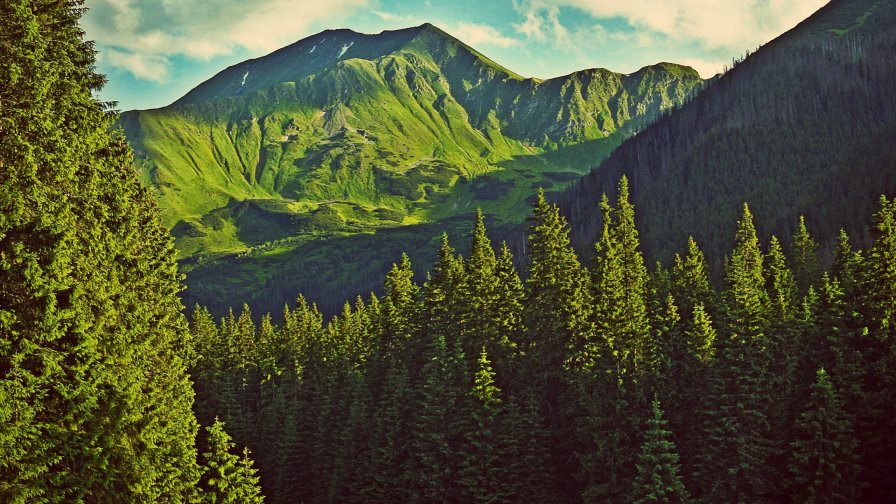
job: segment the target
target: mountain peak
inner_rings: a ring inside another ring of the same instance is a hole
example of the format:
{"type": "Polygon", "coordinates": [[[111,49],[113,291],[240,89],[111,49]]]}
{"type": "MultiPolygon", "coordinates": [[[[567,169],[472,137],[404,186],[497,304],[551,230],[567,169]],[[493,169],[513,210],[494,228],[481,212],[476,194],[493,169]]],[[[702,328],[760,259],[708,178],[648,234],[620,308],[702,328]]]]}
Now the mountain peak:
{"type": "Polygon", "coordinates": [[[239,63],[228,68],[198,86],[177,101],[175,105],[195,104],[244,95],[283,83],[296,82],[331,69],[344,60],[355,59],[374,61],[402,51],[414,52],[429,59],[443,61],[456,57],[459,51],[466,52],[486,67],[517,80],[524,80],[521,76],[498,64],[431,23],[426,22],[418,26],[372,34],[359,33],[349,29],[329,29],[303,39],[264,56],[239,63]]]}

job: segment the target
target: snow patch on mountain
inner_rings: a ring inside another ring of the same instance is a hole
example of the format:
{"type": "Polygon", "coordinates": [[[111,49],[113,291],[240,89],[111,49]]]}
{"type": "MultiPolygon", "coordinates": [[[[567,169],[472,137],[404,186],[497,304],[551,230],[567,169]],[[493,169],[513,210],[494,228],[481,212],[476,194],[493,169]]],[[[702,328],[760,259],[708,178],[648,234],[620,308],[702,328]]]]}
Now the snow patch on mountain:
{"type": "Polygon", "coordinates": [[[337,58],[341,58],[354,43],[355,42],[349,42],[349,43],[343,46],[337,58]]]}

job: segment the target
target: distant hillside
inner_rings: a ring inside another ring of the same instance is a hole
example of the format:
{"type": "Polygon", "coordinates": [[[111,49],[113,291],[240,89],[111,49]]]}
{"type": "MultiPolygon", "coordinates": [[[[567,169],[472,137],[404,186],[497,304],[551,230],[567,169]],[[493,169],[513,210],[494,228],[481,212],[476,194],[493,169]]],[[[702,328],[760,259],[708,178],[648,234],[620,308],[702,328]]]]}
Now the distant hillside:
{"type": "Polygon", "coordinates": [[[649,258],[668,261],[675,252],[685,249],[689,232],[713,258],[730,249],[734,237],[733,222],[745,201],[751,205],[761,236],[775,234],[786,239],[795,230],[800,215],[805,215],[809,229],[823,242],[829,242],[843,226],[856,238],[864,236],[862,216],[871,214],[881,193],[896,194],[896,3],[870,0],[841,0],[832,2],[797,27],[750,55],[681,109],[667,115],[628,141],[560,198],[563,211],[572,221],[577,249],[588,255],[600,228],[597,204],[602,193],[612,194],[621,175],[628,175],[638,213],[643,246],[649,258]]]}
{"type": "MultiPolygon", "coordinates": [[[[525,79],[429,24],[370,36],[346,30],[326,31],[259,58],[231,66],[166,108],[124,113],[119,121],[134,149],[146,181],[156,189],[165,222],[172,228],[190,285],[190,300],[219,304],[222,294],[239,303],[253,295],[272,297],[265,287],[283,278],[276,270],[258,267],[273,260],[297,272],[273,297],[292,301],[298,288],[333,289],[333,284],[320,285],[332,268],[307,273],[307,255],[298,248],[404,226],[437,222],[473,212],[478,205],[500,222],[519,222],[527,212],[528,202],[537,189],[561,190],[640,127],[677,105],[704,84],[692,68],[662,62],[626,76],[601,69],[585,70],[551,80],[525,79]],[[202,272],[206,268],[230,272],[224,280],[202,272]]],[[[382,272],[370,270],[370,260],[339,265],[375,279],[382,272]]],[[[365,246],[387,251],[404,248],[396,243],[381,244],[378,234],[365,246]]]]}

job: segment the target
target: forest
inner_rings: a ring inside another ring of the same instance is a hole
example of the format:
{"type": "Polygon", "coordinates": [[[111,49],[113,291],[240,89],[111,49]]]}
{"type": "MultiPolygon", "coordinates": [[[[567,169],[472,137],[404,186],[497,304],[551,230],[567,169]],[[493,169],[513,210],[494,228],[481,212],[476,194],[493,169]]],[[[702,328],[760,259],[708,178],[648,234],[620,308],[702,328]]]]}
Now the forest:
{"type": "Polygon", "coordinates": [[[217,321],[201,306],[185,317],[174,247],[151,192],[141,181],[125,138],[114,128],[114,106],[94,98],[106,79],[95,72],[96,52],[79,26],[83,0],[0,0],[0,503],[505,502],[896,502],[894,420],[896,413],[896,199],[880,195],[859,239],[842,230],[829,248],[810,235],[811,213],[790,222],[788,236],[761,241],[749,205],[730,224],[727,256],[704,257],[699,240],[682,240],[667,263],[647,264],[642,251],[629,179],[620,176],[611,198],[600,198],[600,225],[584,264],[571,246],[568,223],[542,192],[532,205],[522,257],[492,242],[480,211],[462,245],[444,238],[425,282],[416,282],[408,256],[401,256],[384,278],[382,295],[358,298],[329,321],[302,297],[275,316],[242,310],[217,321]],[[720,274],[710,274],[709,260],[723,263],[720,274]]]}
{"type": "Polygon", "coordinates": [[[840,227],[845,229],[859,242],[866,243],[865,219],[874,211],[879,195],[896,192],[896,79],[896,10],[892,3],[854,0],[834,1],[792,31],[735,61],[732,67],[679,109],[660,118],[628,141],[558,198],[562,213],[571,221],[573,246],[585,258],[600,232],[599,194],[613,194],[622,174],[629,178],[633,202],[641,209],[638,219],[645,255],[652,260],[671,261],[680,243],[692,234],[703,246],[716,276],[722,272],[723,255],[729,250],[729,225],[738,218],[739,205],[746,200],[760,218],[756,224],[760,237],[786,236],[794,221],[803,214],[819,242],[829,248],[835,245],[840,227]],[[848,25],[865,10],[871,14],[863,25],[835,36],[835,28],[848,25]]]}
{"type": "Polygon", "coordinates": [[[787,252],[778,237],[760,245],[748,205],[732,230],[733,244],[719,288],[714,285],[698,243],[690,239],[668,268],[658,264],[648,273],[641,250],[626,178],[620,180],[615,206],[605,197],[601,203],[604,225],[589,265],[582,265],[569,244],[568,227],[559,210],[540,195],[529,218],[526,269],[518,274],[506,245],[494,248],[480,212],[472,229],[469,257],[460,257],[445,237],[423,286],[416,284],[406,255],[386,275],[383,296],[357,300],[329,322],[301,297],[284,311],[279,326],[266,313],[257,324],[247,307],[216,322],[204,308],[196,307],[189,326],[195,355],[190,361],[197,392],[196,412],[201,424],[221,418],[238,444],[248,446],[259,467],[262,488],[271,502],[882,502],[894,499],[892,418],[896,351],[892,321],[896,304],[896,202],[882,197],[869,227],[874,245],[857,251],[841,232],[830,268],[822,272],[819,247],[801,219],[794,223],[787,252]]]}

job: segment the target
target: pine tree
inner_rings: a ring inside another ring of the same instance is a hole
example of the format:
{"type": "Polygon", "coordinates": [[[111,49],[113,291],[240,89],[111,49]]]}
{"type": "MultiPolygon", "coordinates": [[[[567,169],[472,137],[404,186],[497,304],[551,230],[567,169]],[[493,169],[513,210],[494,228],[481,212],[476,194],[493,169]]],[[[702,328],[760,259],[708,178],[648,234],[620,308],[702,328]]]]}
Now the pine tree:
{"type": "Polygon", "coordinates": [[[769,245],[769,251],[766,258],[766,267],[767,287],[771,304],[771,315],[776,321],[784,323],[794,315],[796,309],[797,285],[794,279],[794,274],[786,267],[786,260],[777,237],[772,236],[769,245]]]}
{"type": "Polygon", "coordinates": [[[639,242],[634,220],[634,208],[628,200],[628,181],[624,176],[619,182],[617,208],[612,212],[605,196],[602,202],[604,217],[604,231],[597,245],[593,283],[595,306],[593,318],[596,326],[598,353],[605,352],[616,356],[615,369],[620,379],[631,373],[637,376],[638,368],[642,367],[651,335],[647,311],[647,272],[639,247],[639,242]]]}
{"type": "Polygon", "coordinates": [[[671,273],[672,287],[671,292],[678,304],[680,313],[692,314],[694,306],[701,303],[709,316],[714,315],[715,293],[710,284],[708,268],[703,254],[693,237],[689,237],[687,253],[683,259],[677,254],[674,263],[671,273]]]}
{"type": "Polygon", "coordinates": [[[423,367],[421,377],[423,382],[419,404],[416,409],[416,421],[412,435],[413,466],[408,473],[414,480],[412,484],[413,493],[430,502],[447,501],[451,492],[454,474],[453,470],[454,454],[451,446],[450,408],[455,399],[449,386],[451,370],[446,340],[443,336],[435,336],[427,354],[427,361],[423,367]]]}
{"type": "Polygon", "coordinates": [[[663,417],[663,413],[658,400],[654,399],[652,406],[653,415],[647,422],[647,428],[638,458],[637,469],[631,500],[634,504],[651,503],[685,503],[690,501],[690,497],[682,481],[678,457],[674,443],[670,439],[671,433],[667,428],[667,422],[663,417]]]}
{"type": "Polygon", "coordinates": [[[95,51],[77,24],[85,2],[78,0],[47,2],[13,0],[0,3],[0,180],[0,460],[0,502],[71,501],[150,502],[162,499],[189,500],[198,478],[195,443],[197,424],[191,410],[194,395],[186,372],[189,340],[177,293],[181,290],[172,242],[159,220],[155,204],[133,168],[131,151],[119,134],[111,131],[113,116],[92,96],[105,82],[95,71],[95,51]]]}
{"type": "Polygon", "coordinates": [[[798,296],[803,297],[807,294],[810,287],[816,286],[820,278],[821,271],[818,254],[818,245],[815,241],[809,234],[805,224],[804,216],[800,216],[798,228],[792,239],[793,247],[792,255],[793,263],[793,274],[798,296]]]}
{"type": "Polygon", "coordinates": [[[464,491],[464,500],[471,502],[511,502],[501,479],[501,464],[505,456],[498,441],[498,419],[502,412],[501,390],[495,386],[495,377],[485,349],[481,351],[472,391],[469,398],[472,403],[471,429],[465,433],[466,441],[463,452],[463,458],[460,476],[464,491]]]}
{"type": "Polygon", "coordinates": [[[527,332],[521,350],[524,354],[525,379],[533,383],[551,436],[551,466],[559,487],[568,493],[562,498],[571,499],[578,493],[577,485],[571,476],[577,472],[577,465],[571,445],[573,436],[573,420],[568,408],[575,403],[566,370],[567,362],[581,347],[588,316],[587,279],[574,252],[569,245],[568,228],[557,207],[548,203],[541,191],[534,206],[528,234],[528,258],[524,322],[527,332]]]}
{"type": "Polygon", "coordinates": [[[763,274],[762,258],[749,209],[745,204],[743,216],[738,226],[735,249],[728,267],[726,280],[724,333],[717,338],[717,351],[709,379],[709,392],[702,443],[704,448],[698,466],[701,486],[708,491],[703,497],[706,502],[764,502],[776,490],[773,486],[778,479],[769,463],[774,452],[770,439],[767,398],[769,389],[767,342],[765,333],[768,301],[763,274]]]}
{"type": "Polygon", "coordinates": [[[538,399],[530,392],[523,392],[509,398],[504,409],[504,415],[500,418],[499,439],[500,452],[504,455],[501,461],[501,474],[502,490],[510,502],[521,503],[546,504],[557,501],[556,493],[553,489],[554,478],[545,469],[550,462],[550,434],[538,412],[538,399]]]}
{"type": "Polygon", "coordinates": [[[461,311],[465,304],[466,276],[462,259],[455,255],[455,251],[449,244],[447,233],[443,233],[441,245],[432,271],[423,287],[423,314],[425,322],[425,331],[431,334],[444,335],[449,338],[448,344],[452,345],[459,339],[465,338],[461,311]]]}
{"type": "Polygon", "coordinates": [[[365,468],[365,480],[368,484],[361,493],[367,502],[409,502],[412,498],[408,476],[408,471],[412,430],[411,421],[412,399],[407,372],[393,363],[386,372],[382,395],[374,405],[372,417],[372,437],[371,450],[373,454],[365,468]]]}
{"type": "MultiPolygon", "coordinates": [[[[592,321],[594,330],[580,359],[585,371],[579,380],[581,404],[586,416],[579,424],[578,436],[582,443],[579,456],[586,479],[585,500],[589,502],[609,500],[618,501],[629,493],[634,475],[638,411],[646,406],[645,390],[658,382],[657,372],[668,367],[672,342],[670,333],[658,334],[652,331],[648,320],[647,299],[648,281],[634,220],[634,208],[628,200],[628,180],[623,177],[619,182],[617,208],[612,209],[605,195],[601,203],[604,219],[603,232],[596,246],[595,265],[592,277],[594,305],[592,321]]],[[[671,329],[678,320],[677,309],[667,304],[662,323],[671,329]]]]}
{"type": "Polygon", "coordinates": [[[860,280],[859,276],[862,264],[862,254],[858,251],[854,251],[851,245],[849,236],[845,230],[841,229],[838,235],[834,255],[834,261],[831,270],[831,275],[840,285],[847,297],[852,298],[857,296],[858,285],[860,280]]]}
{"type": "MultiPolygon", "coordinates": [[[[512,268],[512,261],[509,272],[506,265],[501,265],[502,271],[498,271],[499,265],[490,241],[487,235],[482,212],[478,209],[472,236],[469,260],[465,262],[467,283],[463,298],[463,309],[459,315],[464,318],[465,334],[463,348],[465,355],[476,355],[480,350],[484,346],[496,364],[506,369],[510,367],[508,362],[514,346],[510,339],[518,313],[503,313],[505,303],[519,303],[519,299],[503,299],[502,294],[513,296],[502,283],[502,276],[506,278],[508,274],[516,275],[512,268]]],[[[501,258],[505,261],[511,258],[501,258]]]]}
{"type": "Polygon", "coordinates": [[[858,311],[861,317],[860,342],[863,358],[865,405],[856,418],[857,430],[861,440],[866,468],[862,477],[867,485],[866,496],[871,502],[884,502],[896,499],[896,485],[891,476],[896,470],[896,460],[892,455],[896,450],[896,440],[888,426],[896,416],[896,356],[896,199],[888,199],[882,196],[870,230],[873,242],[863,262],[864,267],[859,276],[858,311]]]}
{"type": "Polygon", "coordinates": [[[689,353],[695,357],[703,366],[707,366],[714,358],[716,333],[712,325],[712,321],[706,312],[702,304],[696,304],[693,310],[693,320],[692,327],[687,336],[688,344],[690,349],[689,353]]]}
{"type": "Polygon", "coordinates": [[[252,465],[248,450],[244,448],[242,458],[231,452],[235,445],[224,429],[224,424],[216,419],[212,425],[206,428],[207,434],[207,451],[203,453],[205,475],[202,477],[201,487],[204,491],[204,501],[213,504],[260,504],[264,502],[256,470],[252,465]]]}
{"type": "Polygon", "coordinates": [[[858,481],[859,467],[857,462],[858,448],[849,416],[844,410],[824,368],[819,368],[806,411],[801,416],[797,425],[799,436],[791,443],[792,455],[790,469],[793,480],[793,502],[832,503],[858,502],[860,489],[858,481]]]}
{"type": "Polygon", "coordinates": [[[519,357],[518,349],[522,343],[522,337],[526,331],[523,325],[523,313],[524,291],[522,283],[513,264],[513,258],[506,242],[503,242],[500,250],[495,268],[496,286],[497,291],[496,296],[497,303],[491,314],[497,334],[501,334],[495,354],[495,367],[498,374],[497,381],[507,389],[513,384],[520,381],[516,375],[520,370],[515,364],[519,357]]]}
{"type": "Polygon", "coordinates": [[[587,312],[585,300],[585,277],[574,251],[570,248],[567,225],[556,206],[549,204],[541,191],[534,205],[528,236],[528,262],[526,280],[525,318],[524,323],[529,333],[525,349],[537,383],[541,385],[546,394],[551,395],[556,391],[549,390],[558,383],[559,378],[556,374],[570,355],[572,349],[581,344],[577,340],[585,323],[587,312]]]}
{"type": "Polygon", "coordinates": [[[382,329],[375,350],[379,356],[392,356],[396,358],[403,356],[413,356],[415,351],[419,351],[422,347],[421,343],[415,340],[419,329],[421,306],[418,287],[413,281],[413,274],[410,261],[406,254],[402,254],[400,262],[393,265],[385,280],[385,295],[381,309],[381,325],[382,329]]]}

